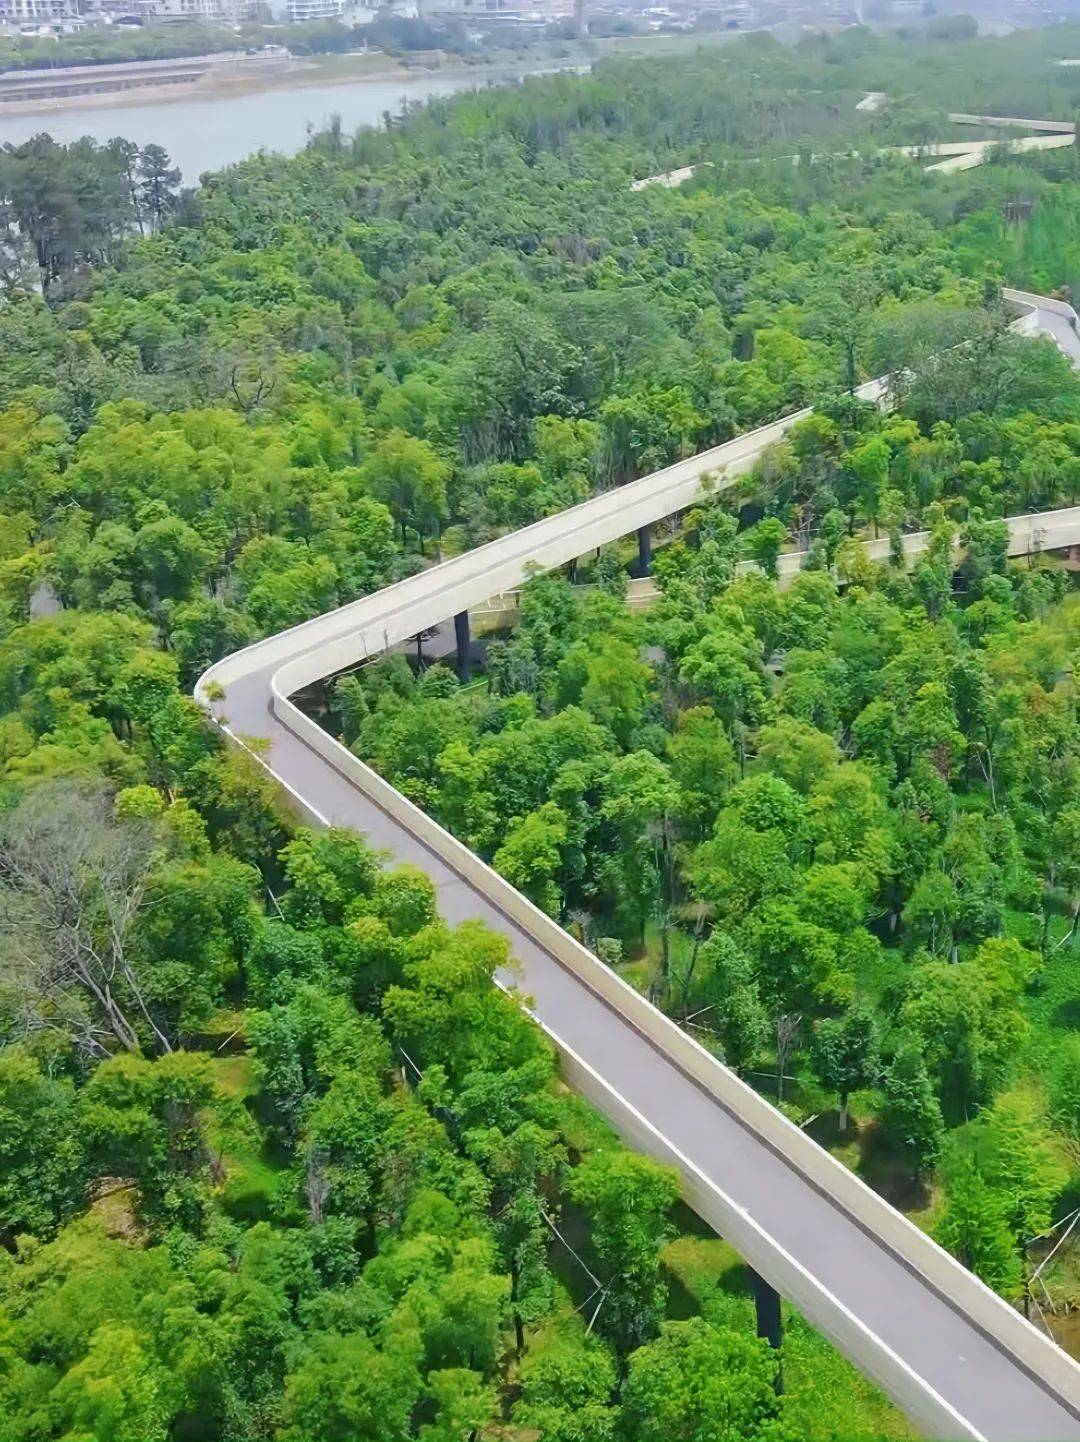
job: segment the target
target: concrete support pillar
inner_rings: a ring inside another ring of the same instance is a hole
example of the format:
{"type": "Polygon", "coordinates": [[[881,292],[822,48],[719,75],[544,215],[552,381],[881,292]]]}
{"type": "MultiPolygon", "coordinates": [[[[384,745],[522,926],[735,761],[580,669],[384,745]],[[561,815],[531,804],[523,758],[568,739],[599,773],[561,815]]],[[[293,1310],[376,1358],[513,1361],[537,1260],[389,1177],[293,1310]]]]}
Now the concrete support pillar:
{"type": "MultiPolygon", "coordinates": [[[[765,1340],[779,1354],[783,1338],[780,1296],[769,1283],[752,1269],[748,1269],[755,1302],[757,1335],[765,1340]]],[[[782,1362],[778,1354],[775,1387],[778,1394],[783,1392],[782,1362]]]]}
{"type": "Polygon", "coordinates": [[[471,641],[468,611],[464,611],[456,614],[454,618],[457,658],[457,672],[462,683],[467,683],[471,678],[471,641]]]}
{"type": "Polygon", "coordinates": [[[640,528],[637,533],[638,541],[638,576],[643,577],[651,576],[652,560],[652,544],[651,527],[647,525],[640,528]]]}

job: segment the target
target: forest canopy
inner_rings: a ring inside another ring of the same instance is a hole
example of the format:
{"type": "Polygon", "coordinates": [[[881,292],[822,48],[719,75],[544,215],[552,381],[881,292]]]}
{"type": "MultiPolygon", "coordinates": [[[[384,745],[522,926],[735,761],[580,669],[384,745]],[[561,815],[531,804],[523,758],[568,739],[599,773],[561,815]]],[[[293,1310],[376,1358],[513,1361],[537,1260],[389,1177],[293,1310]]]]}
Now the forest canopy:
{"type": "MultiPolygon", "coordinates": [[[[0,152],[0,1284],[5,1311],[4,1434],[20,1440],[536,1442],[904,1438],[907,1424],[796,1317],[788,1315],[781,1394],[739,1259],[682,1208],[674,1174],[626,1150],[561,1081],[549,1043],[492,975],[513,964],[504,941],[476,926],[448,927],[421,870],[388,866],[352,833],[299,827],[252,756],[227,746],[190,695],[206,666],[241,646],[769,420],[813,406],[738,489],[720,486],[658,533],[647,608],[626,605],[633,540],[524,587],[513,627],[484,641],[482,674],[464,686],[424,640],[303,698],[324,724],[1012,1300],[1027,1292],[1031,1237],[1057,1220],[1075,1182],[1080,832],[1075,664],[1080,624],[1071,570],[1048,556],[1010,561],[1003,516],[1076,504],[1080,480],[1080,382],[1053,343],[1010,333],[1002,282],[1065,293],[1076,276],[1080,178],[1073,149],[944,178],[880,147],[946,134],[945,105],[1064,106],[1072,72],[1037,82],[1054,40],[1022,37],[1024,65],[1006,77],[997,48],[926,35],[914,49],[858,31],[781,50],[769,37],[445,99],[351,138],[333,125],[294,159],[258,155],[183,192],[168,156],[149,145],[33,142],[0,152]],[[860,404],[851,391],[883,367],[892,410],[860,404]],[[853,99],[884,77],[890,105],[856,119],[853,99]],[[679,165],[701,166],[685,187],[630,185],[679,165]],[[792,584],[777,583],[788,551],[802,553],[792,584]]],[[[1074,1300],[1067,1269],[1042,1276],[1063,1306],[1074,1300]]]]}

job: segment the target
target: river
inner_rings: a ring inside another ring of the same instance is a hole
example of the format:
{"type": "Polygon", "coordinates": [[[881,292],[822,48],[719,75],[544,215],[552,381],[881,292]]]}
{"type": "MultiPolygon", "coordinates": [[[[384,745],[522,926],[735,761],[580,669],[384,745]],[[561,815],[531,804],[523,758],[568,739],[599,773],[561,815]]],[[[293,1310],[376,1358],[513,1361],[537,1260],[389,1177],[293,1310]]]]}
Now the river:
{"type": "Polygon", "coordinates": [[[59,107],[54,111],[0,117],[0,143],[18,143],[44,131],[67,143],[87,135],[102,143],[120,135],[141,145],[160,143],[183,172],[185,183],[194,184],[201,173],[228,165],[260,149],[292,153],[304,148],[310,130],[321,128],[333,113],[340,113],[345,131],[381,124],[384,112],[400,113],[403,98],[418,102],[486,84],[491,80],[511,81],[529,72],[491,71],[378,80],[365,78],[291,88],[278,86],[233,96],[178,97],[130,104],[59,107]]]}

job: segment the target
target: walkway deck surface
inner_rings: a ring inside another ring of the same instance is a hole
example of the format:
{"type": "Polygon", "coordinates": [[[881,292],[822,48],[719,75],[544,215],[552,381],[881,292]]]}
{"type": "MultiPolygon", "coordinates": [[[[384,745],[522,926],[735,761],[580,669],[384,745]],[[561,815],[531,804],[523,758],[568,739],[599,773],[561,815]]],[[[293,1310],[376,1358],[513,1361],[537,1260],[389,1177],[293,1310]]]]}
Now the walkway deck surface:
{"type": "MultiPolygon", "coordinates": [[[[552,518],[217,663],[200,683],[218,682],[225,697],[211,706],[233,736],[265,738],[264,765],[316,820],[353,827],[394,859],[423,866],[436,884],[440,912],[452,923],[477,918],[508,937],[522,972],[517,980],[536,1017],[568,1059],[596,1079],[588,1094],[615,1118],[633,1117],[632,1135],[679,1167],[689,1188],[737,1220],[743,1254],[779,1290],[798,1299],[803,1312],[927,1430],[941,1436],[1032,1442],[1080,1440],[1080,1370],[1032,1333],[1030,1352],[1047,1382],[999,1338],[1023,1322],[991,1305],[1007,1324],[994,1338],[947,1294],[949,1279],[972,1286],[965,1273],[943,1257],[944,1292],[793,1162],[688,1074],[660,1044],[589,986],[508,912],[366,793],[357,767],[327,759],[272,710],[273,680],[288,667],[287,692],[313,678],[356,660],[522,581],[531,557],[550,567],[682,507],[703,473],[742,463],[786,427],[790,420],[552,518]]],[[[1038,323],[1080,359],[1080,343],[1068,317],[1041,310],[1038,323]]],[[[883,1200],[869,1199],[883,1223],[894,1213],[883,1200]]],[[[936,1249],[925,1243],[934,1276],[936,1249]]]]}

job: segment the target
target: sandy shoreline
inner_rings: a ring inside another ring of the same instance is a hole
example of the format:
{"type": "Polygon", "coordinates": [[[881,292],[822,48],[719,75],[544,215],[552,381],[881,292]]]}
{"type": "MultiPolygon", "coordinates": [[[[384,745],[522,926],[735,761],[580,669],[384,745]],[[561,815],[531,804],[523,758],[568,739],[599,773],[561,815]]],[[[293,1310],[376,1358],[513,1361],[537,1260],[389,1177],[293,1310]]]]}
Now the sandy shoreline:
{"type": "MultiPolygon", "coordinates": [[[[438,76],[457,79],[475,76],[477,84],[518,75],[529,68],[528,61],[503,60],[474,65],[459,63],[406,66],[380,51],[339,56],[295,58],[289,65],[271,70],[246,72],[223,66],[188,84],[148,85],[133,89],[1,103],[0,122],[6,116],[49,115],[89,109],[121,107],[132,108],[166,101],[172,103],[229,98],[282,89],[294,90],[325,85],[393,81],[405,86],[438,76]]],[[[536,55],[536,71],[588,63],[594,56],[582,53],[564,57],[536,55]]]]}

